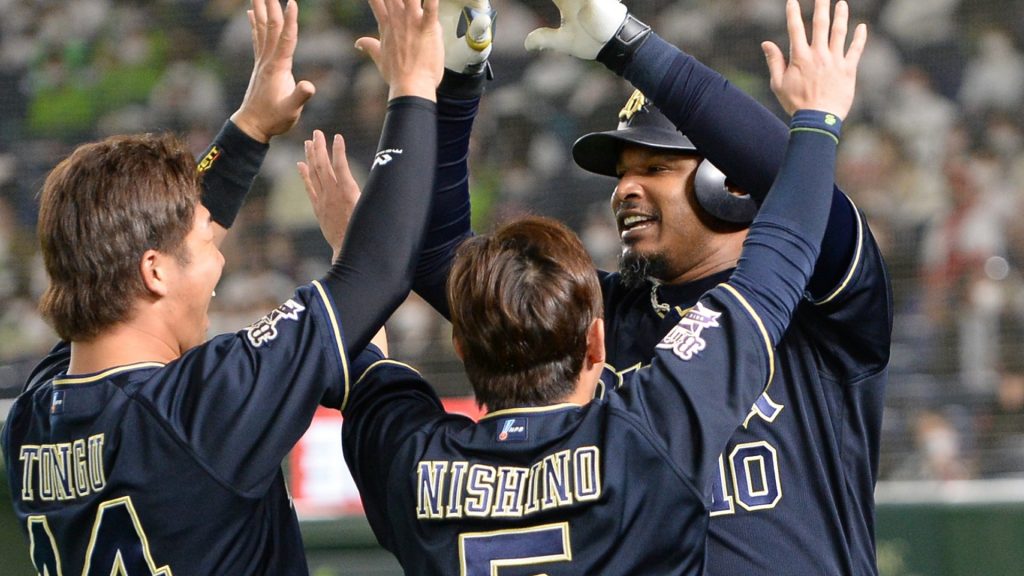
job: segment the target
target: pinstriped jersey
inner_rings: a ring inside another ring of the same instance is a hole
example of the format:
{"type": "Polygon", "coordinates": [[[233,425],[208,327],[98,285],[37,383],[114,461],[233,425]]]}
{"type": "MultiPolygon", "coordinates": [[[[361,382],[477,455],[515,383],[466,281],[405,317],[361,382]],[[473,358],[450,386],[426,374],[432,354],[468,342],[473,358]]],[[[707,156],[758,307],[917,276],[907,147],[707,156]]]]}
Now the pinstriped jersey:
{"type": "MultiPolygon", "coordinates": [[[[397,556],[407,574],[489,576],[499,569],[502,576],[537,575],[621,574],[698,575],[704,571],[707,485],[725,443],[771,378],[775,360],[768,336],[754,309],[736,289],[725,284],[709,292],[679,320],[652,350],[648,367],[630,373],[618,387],[583,407],[569,404],[492,412],[478,422],[445,412],[432,387],[411,368],[386,359],[372,364],[355,384],[344,412],[343,451],[361,494],[369,522],[381,544],[397,556]]],[[[359,366],[373,361],[360,356],[359,366]]]]}
{"type": "MultiPolygon", "coordinates": [[[[798,305],[792,321],[777,348],[778,367],[771,388],[758,398],[718,459],[708,504],[710,515],[707,573],[712,576],[732,576],[740,574],[811,574],[852,575],[875,574],[873,491],[877,477],[881,423],[892,319],[891,289],[883,260],[862,215],[855,210],[857,243],[846,275],[832,293],[817,301],[805,300],[798,305]],[[763,544],[765,534],[772,534],[770,547],[763,544]]],[[[646,364],[650,351],[707,286],[727,279],[729,271],[685,285],[655,287],[624,290],[615,273],[602,276],[605,304],[608,369],[603,379],[610,383],[646,364]]]]}
{"type": "Polygon", "coordinates": [[[281,470],[281,460],[306,429],[318,404],[340,407],[347,390],[348,372],[339,326],[329,296],[317,282],[297,290],[293,297],[262,319],[236,334],[219,336],[167,364],[143,363],[112,368],[96,374],[66,376],[70,347],[62,343],[39,366],[11,411],[2,436],[6,467],[19,522],[28,535],[34,565],[40,574],[304,574],[308,572],[297,521],[281,470]]]}

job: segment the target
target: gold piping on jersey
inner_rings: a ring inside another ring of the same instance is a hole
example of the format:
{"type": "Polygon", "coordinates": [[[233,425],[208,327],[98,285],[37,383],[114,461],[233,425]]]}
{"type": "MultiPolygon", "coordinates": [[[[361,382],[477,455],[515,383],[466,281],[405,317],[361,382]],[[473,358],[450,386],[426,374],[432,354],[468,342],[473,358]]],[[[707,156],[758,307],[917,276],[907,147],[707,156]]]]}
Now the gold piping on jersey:
{"type": "Polygon", "coordinates": [[[358,386],[367,376],[373,369],[383,365],[392,365],[406,368],[421,376],[421,373],[415,368],[402,362],[396,360],[385,358],[386,359],[379,360],[371,364],[359,377],[353,386],[358,386]]]}
{"type": "Polygon", "coordinates": [[[775,364],[774,347],[761,319],[753,308],[741,293],[726,282],[719,285],[732,294],[747,311],[757,326],[763,338],[768,356],[769,372],[767,380],[761,394],[768,391],[774,376],[775,364]]]}
{"type": "Polygon", "coordinates": [[[494,417],[502,416],[512,414],[537,413],[552,411],[569,407],[578,408],[583,406],[575,403],[559,403],[550,405],[537,407],[528,407],[512,408],[491,412],[481,417],[480,421],[494,417]]]}
{"type": "Polygon", "coordinates": [[[109,369],[95,375],[88,376],[55,378],[52,382],[53,386],[62,385],[69,385],[90,383],[107,378],[116,374],[132,370],[148,368],[163,368],[165,364],[157,362],[144,362],[121,366],[109,369]]]}
{"type": "Polygon", "coordinates": [[[834,289],[832,293],[821,300],[812,303],[816,305],[824,305],[836,298],[843,292],[851,281],[855,272],[859,267],[861,262],[864,238],[864,226],[862,220],[861,214],[852,200],[844,194],[845,199],[849,202],[853,209],[857,224],[857,241],[853,260],[846,275],[839,285],[834,289]]]}
{"type": "Polygon", "coordinates": [[[319,281],[313,281],[313,284],[316,288],[321,298],[328,315],[337,346],[343,372],[344,392],[340,409],[344,410],[347,404],[350,390],[350,380],[348,362],[345,354],[343,341],[334,309],[332,304],[323,287],[319,281]]]}

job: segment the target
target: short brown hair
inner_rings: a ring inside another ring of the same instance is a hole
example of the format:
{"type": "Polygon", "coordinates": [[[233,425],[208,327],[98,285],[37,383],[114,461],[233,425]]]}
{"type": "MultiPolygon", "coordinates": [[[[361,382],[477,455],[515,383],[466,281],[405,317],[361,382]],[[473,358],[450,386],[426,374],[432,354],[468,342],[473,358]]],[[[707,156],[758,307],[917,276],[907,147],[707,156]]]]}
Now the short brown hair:
{"type": "Polygon", "coordinates": [[[139,270],[140,259],[146,250],[154,249],[186,259],[184,240],[192,227],[195,208],[200,196],[199,177],[194,159],[183,144],[173,135],[118,136],[80,146],[48,175],[41,192],[38,236],[50,283],[40,302],[40,311],[63,340],[88,341],[106,329],[129,318],[135,299],[146,293],[139,270]]]}
{"type": "Polygon", "coordinates": [[[573,391],[586,355],[588,330],[593,320],[601,317],[603,308],[600,287],[592,261],[577,236],[561,223],[547,218],[525,217],[506,224],[490,235],[471,238],[458,249],[449,278],[448,295],[454,334],[461,346],[464,363],[478,403],[493,411],[513,407],[546,405],[564,398],[573,391]]]}

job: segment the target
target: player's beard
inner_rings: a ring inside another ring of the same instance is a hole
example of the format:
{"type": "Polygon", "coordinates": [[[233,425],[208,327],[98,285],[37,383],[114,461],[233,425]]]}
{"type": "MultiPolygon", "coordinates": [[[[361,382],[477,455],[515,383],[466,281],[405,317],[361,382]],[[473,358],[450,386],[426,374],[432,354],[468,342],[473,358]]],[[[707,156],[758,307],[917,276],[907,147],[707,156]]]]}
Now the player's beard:
{"type": "Polygon", "coordinates": [[[619,262],[620,281],[623,286],[630,289],[639,287],[644,285],[648,278],[659,278],[664,276],[668,268],[667,257],[663,253],[643,254],[629,251],[620,255],[619,262]]]}

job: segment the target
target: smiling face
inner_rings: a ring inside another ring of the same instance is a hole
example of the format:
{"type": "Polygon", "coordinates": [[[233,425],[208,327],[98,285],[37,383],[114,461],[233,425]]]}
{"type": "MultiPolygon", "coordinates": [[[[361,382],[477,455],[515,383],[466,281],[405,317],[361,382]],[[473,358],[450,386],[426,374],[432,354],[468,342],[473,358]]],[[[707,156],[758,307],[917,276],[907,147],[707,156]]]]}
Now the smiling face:
{"type": "Polygon", "coordinates": [[[622,245],[620,261],[624,281],[631,284],[641,283],[648,276],[670,284],[691,269],[700,258],[710,231],[701,220],[693,193],[693,177],[700,160],[698,156],[662,151],[656,149],[627,145],[618,159],[616,170],[618,185],[611,197],[611,209],[622,245]]]}
{"type": "Polygon", "coordinates": [[[196,206],[193,226],[186,237],[182,249],[182,254],[173,256],[175,261],[171,266],[173,277],[173,286],[168,296],[173,318],[179,349],[183,352],[204,342],[209,326],[208,312],[213,291],[221,276],[225,260],[214,239],[214,224],[208,210],[200,204],[196,206]]]}
{"type": "Polygon", "coordinates": [[[714,260],[715,231],[708,227],[709,217],[697,204],[693,189],[694,175],[701,160],[700,156],[672,152],[634,145],[626,145],[622,149],[617,166],[618,184],[612,196],[611,206],[621,241],[620,269],[625,283],[632,284],[642,282],[648,275],[666,284],[691,280],[704,275],[707,262],[714,260]]]}

